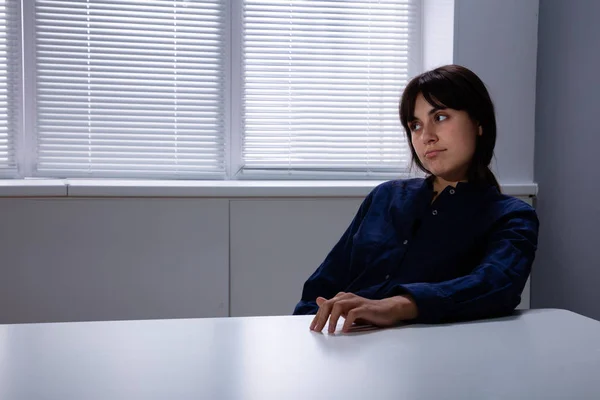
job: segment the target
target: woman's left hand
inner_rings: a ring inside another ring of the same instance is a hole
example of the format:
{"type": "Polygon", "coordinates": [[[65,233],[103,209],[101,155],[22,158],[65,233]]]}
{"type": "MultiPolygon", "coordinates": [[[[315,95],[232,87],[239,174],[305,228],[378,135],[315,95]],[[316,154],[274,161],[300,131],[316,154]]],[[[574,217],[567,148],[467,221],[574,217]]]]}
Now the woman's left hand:
{"type": "Polygon", "coordinates": [[[361,297],[351,293],[340,292],[334,297],[328,300],[322,297],[317,298],[318,311],[310,326],[310,329],[317,332],[321,332],[329,319],[328,333],[334,333],[340,316],[346,318],[342,330],[347,333],[354,323],[358,321],[381,327],[387,327],[395,325],[404,320],[409,320],[417,317],[418,311],[414,300],[408,296],[397,296],[379,300],[372,300],[361,297]]]}

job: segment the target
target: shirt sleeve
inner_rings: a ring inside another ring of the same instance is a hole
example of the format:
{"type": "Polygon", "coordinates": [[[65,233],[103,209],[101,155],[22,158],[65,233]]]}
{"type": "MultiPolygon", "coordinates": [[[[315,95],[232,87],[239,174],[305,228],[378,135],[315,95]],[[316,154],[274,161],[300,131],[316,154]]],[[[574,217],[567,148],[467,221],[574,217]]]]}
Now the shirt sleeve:
{"type": "Polygon", "coordinates": [[[436,283],[414,283],[393,285],[383,296],[384,298],[397,295],[408,294],[414,298],[420,316],[413,322],[426,323],[436,323],[457,320],[484,318],[507,314],[513,311],[520,302],[520,296],[529,275],[536,251],[539,223],[534,209],[529,209],[506,215],[496,225],[489,237],[488,244],[481,263],[467,275],[452,280],[436,283]]]}
{"type": "Polygon", "coordinates": [[[320,296],[327,298],[333,297],[347,286],[347,281],[349,277],[350,261],[353,244],[353,237],[357,232],[371,204],[374,193],[377,188],[365,198],[350,225],[340,239],[327,256],[323,262],[304,284],[301,300],[296,306],[293,315],[301,315],[316,314],[318,310],[316,302],[316,298],[320,296]]]}

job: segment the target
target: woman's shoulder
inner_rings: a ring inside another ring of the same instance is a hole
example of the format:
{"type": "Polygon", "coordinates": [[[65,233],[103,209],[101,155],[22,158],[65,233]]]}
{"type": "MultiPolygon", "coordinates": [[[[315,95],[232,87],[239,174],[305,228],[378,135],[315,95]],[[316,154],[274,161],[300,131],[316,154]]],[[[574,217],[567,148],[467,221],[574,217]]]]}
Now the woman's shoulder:
{"type": "Polygon", "coordinates": [[[488,198],[489,204],[488,210],[495,220],[504,219],[521,218],[539,224],[537,214],[533,206],[522,199],[516,197],[503,194],[496,190],[494,190],[486,196],[488,198]]]}
{"type": "Polygon", "coordinates": [[[408,191],[417,190],[421,189],[426,182],[426,180],[422,178],[410,178],[408,179],[402,179],[390,180],[382,183],[376,186],[373,190],[374,194],[381,191],[393,192],[402,191],[408,191]]]}
{"type": "Polygon", "coordinates": [[[417,195],[426,183],[424,179],[416,178],[410,179],[401,179],[385,181],[377,185],[368,195],[365,200],[365,204],[378,206],[387,208],[391,204],[396,204],[400,203],[404,204],[416,200],[417,195]]]}
{"type": "Polygon", "coordinates": [[[533,207],[527,202],[520,198],[504,194],[495,189],[495,190],[489,192],[488,197],[491,203],[497,208],[505,209],[508,211],[535,211],[533,207]]]}

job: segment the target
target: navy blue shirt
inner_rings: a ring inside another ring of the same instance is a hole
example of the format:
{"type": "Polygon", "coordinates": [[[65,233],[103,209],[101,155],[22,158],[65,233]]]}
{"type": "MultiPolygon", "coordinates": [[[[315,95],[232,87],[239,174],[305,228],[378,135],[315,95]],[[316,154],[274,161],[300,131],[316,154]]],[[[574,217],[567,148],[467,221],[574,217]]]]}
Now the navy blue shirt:
{"type": "Polygon", "coordinates": [[[416,303],[419,315],[415,322],[434,323],[454,320],[483,318],[509,313],[520,303],[520,296],[530,272],[536,249],[539,223],[534,209],[523,201],[500,193],[494,186],[480,186],[469,183],[458,183],[456,187],[447,186],[432,203],[434,193],[431,179],[392,180],[376,187],[364,200],[351,224],[323,262],[305,283],[301,300],[296,307],[293,314],[314,314],[319,310],[315,300],[319,296],[330,298],[341,292],[350,292],[369,299],[381,299],[404,294],[412,295],[416,303]]]}

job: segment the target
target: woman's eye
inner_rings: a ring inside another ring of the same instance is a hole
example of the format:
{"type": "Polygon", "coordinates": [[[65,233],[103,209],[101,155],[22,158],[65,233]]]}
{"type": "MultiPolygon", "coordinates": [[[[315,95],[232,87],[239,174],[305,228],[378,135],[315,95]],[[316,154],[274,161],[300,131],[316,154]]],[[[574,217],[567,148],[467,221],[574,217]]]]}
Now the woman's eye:
{"type": "Polygon", "coordinates": [[[440,114],[439,114],[435,116],[435,120],[438,122],[440,122],[446,120],[448,117],[444,115],[440,114]]]}
{"type": "Polygon", "coordinates": [[[419,130],[421,126],[420,123],[413,123],[410,127],[411,131],[414,131],[412,132],[419,130]]]}

